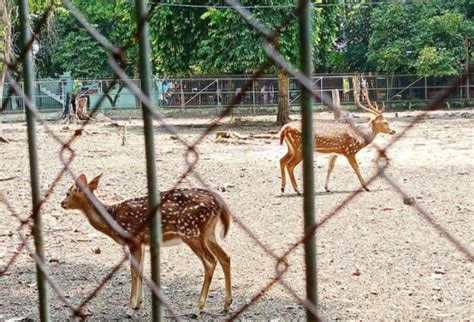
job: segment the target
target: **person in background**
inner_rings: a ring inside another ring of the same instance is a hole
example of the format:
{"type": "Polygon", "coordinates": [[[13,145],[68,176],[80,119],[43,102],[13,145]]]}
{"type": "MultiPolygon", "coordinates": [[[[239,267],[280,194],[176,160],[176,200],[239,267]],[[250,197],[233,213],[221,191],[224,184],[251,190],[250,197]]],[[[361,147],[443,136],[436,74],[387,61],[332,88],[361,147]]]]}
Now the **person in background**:
{"type": "Polygon", "coordinates": [[[264,84],[261,89],[261,92],[263,104],[268,104],[268,94],[266,90],[266,86],[264,84]]]}

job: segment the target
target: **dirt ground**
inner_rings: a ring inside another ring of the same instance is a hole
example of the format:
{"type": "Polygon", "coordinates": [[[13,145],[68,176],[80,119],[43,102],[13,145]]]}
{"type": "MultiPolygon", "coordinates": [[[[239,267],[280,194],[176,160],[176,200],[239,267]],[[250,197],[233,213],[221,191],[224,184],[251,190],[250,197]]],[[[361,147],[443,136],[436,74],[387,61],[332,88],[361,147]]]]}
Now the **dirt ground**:
{"type": "MultiPolygon", "coordinates": [[[[461,252],[411,205],[404,204],[402,196],[382,177],[369,184],[371,191],[360,193],[317,231],[318,292],[320,314],[326,319],[450,319],[474,319],[474,286],[472,258],[461,252]]],[[[468,110],[432,112],[387,151],[390,162],[386,174],[444,229],[472,253],[474,249],[473,192],[474,185],[473,112],[468,110]]],[[[195,171],[210,188],[220,192],[234,213],[268,249],[279,256],[303,235],[302,198],[292,193],[290,185],[281,195],[278,160],[287,151],[275,137],[217,142],[213,132],[198,145],[199,158],[195,171]]],[[[119,262],[124,253],[111,239],[93,229],[82,214],[61,209],[60,203],[73,180],[68,174],[59,180],[52,194],[43,206],[44,242],[49,275],[73,306],[81,303],[119,262]]],[[[72,145],[75,155],[71,167],[76,174],[84,172],[88,177],[104,172],[97,194],[107,204],[146,193],[146,181],[143,128],[139,120],[92,123],[72,145]],[[122,145],[125,124],[127,141],[122,145]]],[[[217,268],[204,312],[198,319],[226,319],[249,302],[275,277],[275,261],[235,222],[222,245],[231,254],[234,300],[229,313],[223,313],[224,285],[222,270],[217,268]]],[[[162,282],[164,293],[182,319],[190,319],[195,312],[203,277],[201,263],[184,244],[162,249],[162,282]]],[[[0,190],[8,202],[22,218],[26,217],[31,206],[26,126],[22,123],[3,124],[5,136],[12,142],[0,145],[0,190]]],[[[0,320],[15,318],[39,319],[34,260],[23,250],[13,265],[0,279],[0,320]]],[[[151,314],[150,293],[147,288],[142,309],[132,313],[127,309],[130,284],[129,269],[125,264],[86,307],[91,318],[148,320],[151,314]]],[[[330,185],[334,193],[326,193],[323,188],[328,156],[316,155],[315,200],[318,220],[326,216],[361,186],[346,160],[338,159],[330,185]]],[[[305,319],[304,306],[281,284],[278,283],[239,316],[246,320],[274,320],[305,319]]],[[[156,161],[159,187],[163,190],[173,187],[186,168],[184,156],[185,148],[160,126],[155,125],[156,161]]],[[[44,126],[38,126],[37,134],[41,188],[45,193],[64,167],[59,158],[60,145],[47,133],[44,126]]],[[[17,232],[20,224],[12,215],[4,203],[0,203],[0,269],[4,268],[20,243],[17,232]]],[[[278,130],[272,123],[274,116],[225,120],[219,130],[231,130],[246,135],[278,130]]],[[[303,247],[299,246],[288,257],[289,268],[282,278],[300,298],[305,296],[303,247]]],[[[209,124],[209,119],[171,119],[181,136],[193,143],[209,124]]],[[[374,146],[370,146],[357,154],[362,174],[367,180],[376,171],[374,146]]],[[[49,289],[51,314],[54,320],[70,318],[72,313],[59,299],[53,290],[49,289]]],[[[386,113],[390,124],[399,133],[416,117],[417,112],[399,112],[397,117],[392,113],[386,113]]],[[[73,135],[77,125],[61,125],[51,122],[47,126],[63,141],[73,135]]],[[[190,176],[181,187],[202,187],[196,176],[190,176]]],[[[391,137],[380,135],[373,141],[380,147],[389,143],[391,137]]],[[[299,185],[302,185],[300,165],[296,171],[299,185]]],[[[146,273],[149,274],[149,256],[146,260],[146,273]]],[[[326,113],[319,113],[318,117],[332,117],[326,113]]]]}

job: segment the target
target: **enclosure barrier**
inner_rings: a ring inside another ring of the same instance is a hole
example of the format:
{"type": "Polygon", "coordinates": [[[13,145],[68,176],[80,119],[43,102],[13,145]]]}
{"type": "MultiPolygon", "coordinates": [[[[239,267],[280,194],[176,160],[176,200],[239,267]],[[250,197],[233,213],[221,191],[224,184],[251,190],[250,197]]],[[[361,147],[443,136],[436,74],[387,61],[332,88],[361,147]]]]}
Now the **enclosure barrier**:
{"type": "MultiPolygon", "coordinates": [[[[252,85],[234,109],[244,109],[256,114],[267,112],[277,106],[278,94],[278,80],[275,75],[266,74],[254,80],[251,75],[204,75],[197,77],[173,78],[153,76],[151,83],[151,94],[155,108],[168,111],[178,111],[185,116],[187,112],[194,112],[198,109],[213,109],[217,112],[229,104],[245,83],[251,81],[252,85]]],[[[139,101],[131,91],[125,86],[123,81],[119,81],[108,91],[110,84],[114,83],[114,79],[61,79],[41,79],[33,81],[34,89],[33,96],[38,110],[44,112],[63,111],[67,93],[76,93],[80,96],[84,95],[89,97],[89,108],[101,100],[99,107],[101,111],[140,109],[139,101]],[[102,99],[107,90],[109,95],[102,99]]],[[[416,75],[379,75],[365,75],[370,96],[373,100],[382,101],[388,105],[399,109],[410,108],[424,108],[442,92],[448,88],[450,83],[462,76],[436,77],[420,77],[416,75]]],[[[354,74],[339,74],[317,75],[312,74],[312,85],[318,86],[321,95],[332,96],[335,89],[338,93],[342,106],[349,108],[355,105],[352,80],[354,74]]],[[[474,106],[474,85],[469,78],[452,92],[443,105],[454,108],[474,106]]],[[[290,107],[297,109],[301,106],[301,87],[297,78],[289,77],[288,84],[288,96],[290,107]]],[[[12,97],[4,107],[4,113],[24,113],[25,109],[20,96],[11,93],[12,97]]],[[[325,109],[324,101],[317,97],[313,97],[313,108],[325,109]]],[[[9,93],[11,85],[7,80],[4,90],[5,95],[9,93]]],[[[132,79],[133,83],[140,84],[140,79],[132,79]]]]}
{"type": "MultiPolygon", "coordinates": [[[[194,169],[200,157],[197,148],[201,142],[219,127],[220,122],[232,112],[252,90],[255,83],[275,64],[284,69],[295,79],[302,91],[303,116],[307,121],[304,126],[304,170],[305,184],[304,206],[305,226],[300,236],[295,236],[290,246],[279,255],[262,242],[243,222],[235,211],[233,219],[239,229],[243,230],[266,255],[274,259],[275,273],[271,280],[246,303],[233,309],[224,319],[233,320],[238,318],[278,283],[302,305],[306,308],[308,320],[318,320],[324,318],[318,314],[315,243],[316,233],[320,227],[327,224],[361,192],[356,190],[318,222],[314,222],[314,201],[312,167],[312,137],[310,125],[311,113],[311,99],[320,101],[332,109],[332,99],[309,77],[310,65],[310,41],[311,35],[308,12],[311,5],[309,1],[299,1],[285,23],[274,30],[270,30],[253,17],[250,12],[234,0],[226,1],[249,25],[262,35],[262,43],[267,59],[253,76],[242,84],[240,91],[234,95],[219,114],[217,121],[210,125],[196,141],[188,143],[154,106],[151,91],[151,79],[149,61],[149,42],[147,32],[147,19],[159,4],[154,3],[146,7],[143,0],[136,0],[137,26],[132,36],[138,38],[140,53],[140,87],[120,68],[123,50],[132,45],[132,41],[118,48],[95,31],[93,27],[68,0],[62,0],[63,7],[75,17],[79,25],[87,31],[108,53],[108,62],[115,75],[108,90],[121,81],[138,100],[143,111],[149,200],[149,213],[157,211],[158,189],[156,182],[152,120],[156,121],[167,131],[176,137],[176,142],[186,148],[185,162],[188,169],[180,175],[175,187],[189,176],[194,176],[204,188],[209,186],[194,169]],[[281,30],[295,19],[299,16],[302,51],[300,70],[289,65],[275,48],[281,30]],[[291,264],[287,258],[299,246],[305,244],[306,266],[307,298],[301,298],[293,286],[285,281],[284,276],[291,264]]],[[[77,178],[70,165],[77,156],[71,144],[80,139],[80,131],[87,128],[91,121],[84,121],[79,129],[67,140],[62,140],[40,116],[33,95],[33,78],[31,54],[32,39],[28,26],[28,8],[26,0],[20,0],[23,47],[20,55],[23,67],[8,62],[11,83],[4,107],[16,96],[21,98],[27,114],[31,185],[32,207],[27,216],[22,216],[22,211],[15,208],[7,196],[0,190],[0,203],[18,224],[18,245],[15,251],[0,268],[0,280],[13,268],[20,253],[25,252],[33,258],[36,264],[39,309],[41,321],[50,320],[47,286],[70,311],[73,316],[86,319],[85,308],[113,277],[126,261],[130,261],[133,266],[139,265],[125,249],[123,257],[92,291],[78,303],[74,303],[56,283],[54,277],[48,274],[47,261],[43,253],[41,222],[42,206],[51,196],[61,178],[68,174],[73,178],[77,178]],[[48,188],[44,196],[40,194],[39,166],[36,148],[35,125],[37,121],[61,147],[60,159],[64,166],[53,182],[48,182],[48,188]],[[34,239],[35,250],[28,243],[32,235],[34,239]],[[20,78],[23,82],[24,90],[20,82],[20,78]]],[[[367,182],[380,178],[384,180],[401,196],[409,197],[403,187],[388,176],[385,171],[390,167],[390,162],[385,153],[408,133],[431,111],[435,110],[464,84],[473,71],[471,67],[466,70],[429,103],[428,108],[418,117],[414,118],[412,122],[384,148],[374,145],[378,152],[376,163],[378,170],[367,182]]],[[[161,291],[159,281],[159,243],[152,246],[152,279],[142,276],[153,295],[153,320],[163,320],[162,307],[170,317],[179,321],[180,316],[167,296],[161,291]]],[[[428,210],[415,203],[415,207],[422,218],[449,243],[470,261],[474,259],[470,250],[447,230],[433,219],[428,210]]],[[[90,192],[86,191],[89,201],[95,206],[102,217],[125,239],[130,237],[115,223],[108,212],[104,210],[90,192]]],[[[154,240],[160,240],[159,216],[153,216],[154,220],[149,223],[154,240]]],[[[34,34],[39,32],[54,8],[52,1],[44,15],[33,29],[34,34]]],[[[107,91],[92,105],[92,111],[98,111],[107,91]]]]}

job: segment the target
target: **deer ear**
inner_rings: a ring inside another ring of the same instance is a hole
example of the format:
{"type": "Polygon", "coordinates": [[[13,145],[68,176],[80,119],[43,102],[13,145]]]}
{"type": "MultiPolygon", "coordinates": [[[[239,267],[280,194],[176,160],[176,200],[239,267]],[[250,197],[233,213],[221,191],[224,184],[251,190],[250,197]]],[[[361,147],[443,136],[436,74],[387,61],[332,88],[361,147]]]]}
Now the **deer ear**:
{"type": "Polygon", "coordinates": [[[370,114],[368,122],[369,126],[371,124],[376,120],[377,116],[373,114],[370,114]]]}
{"type": "Polygon", "coordinates": [[[79,186],[78,183],[80,183],[84,185],[85,186],[87,186],[87,179],[85,175],[83,174],[82,174],[77,178],[76,183],[76,185],[79,186]]]}
{"type": "Polygon", "coordinates": [[[102,175],[102,173],[100,174],[93,179],[91,181],[88,186],[91,191],[93,191],[97,189],[99,181],[102,175]]]}

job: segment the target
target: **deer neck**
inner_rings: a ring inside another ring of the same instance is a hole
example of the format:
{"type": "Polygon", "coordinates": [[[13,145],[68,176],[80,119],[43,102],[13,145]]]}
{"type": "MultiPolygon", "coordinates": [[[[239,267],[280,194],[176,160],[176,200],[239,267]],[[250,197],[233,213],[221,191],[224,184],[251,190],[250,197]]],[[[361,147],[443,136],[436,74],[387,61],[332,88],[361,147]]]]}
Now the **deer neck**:
{"type": "MultiPolygon", "coordinates": [[[[110,229],[106,222],[94,207],[91,202],[87,202],[81,209],[81,210],[85,215],[90,223],[95,229],[100,231],[108,235],[107,233],[110,229]]],[[[98,203],[109,213],[113,215],[111,211],[113,207],[105,205],[100,201],[97,199],[98,203]]]]}
{"type": "Polygon", "coordinates": [[[373,128],[368,124],[362,125],[362,124],[356,126],[356,130],[357,136],[361,138],[358,145],[360,149],[364,148],[372,142],[376,135],[376,133],[374,133],[373,128]]]}
{"type": "Polygon", "coordinates": [[[369,145],[374,139],[376,136],[378,132],[374,129],[373,124],[367,124],[364,131],[363,130],[363,135],[365,143],[365,146],[369,145]]]}

